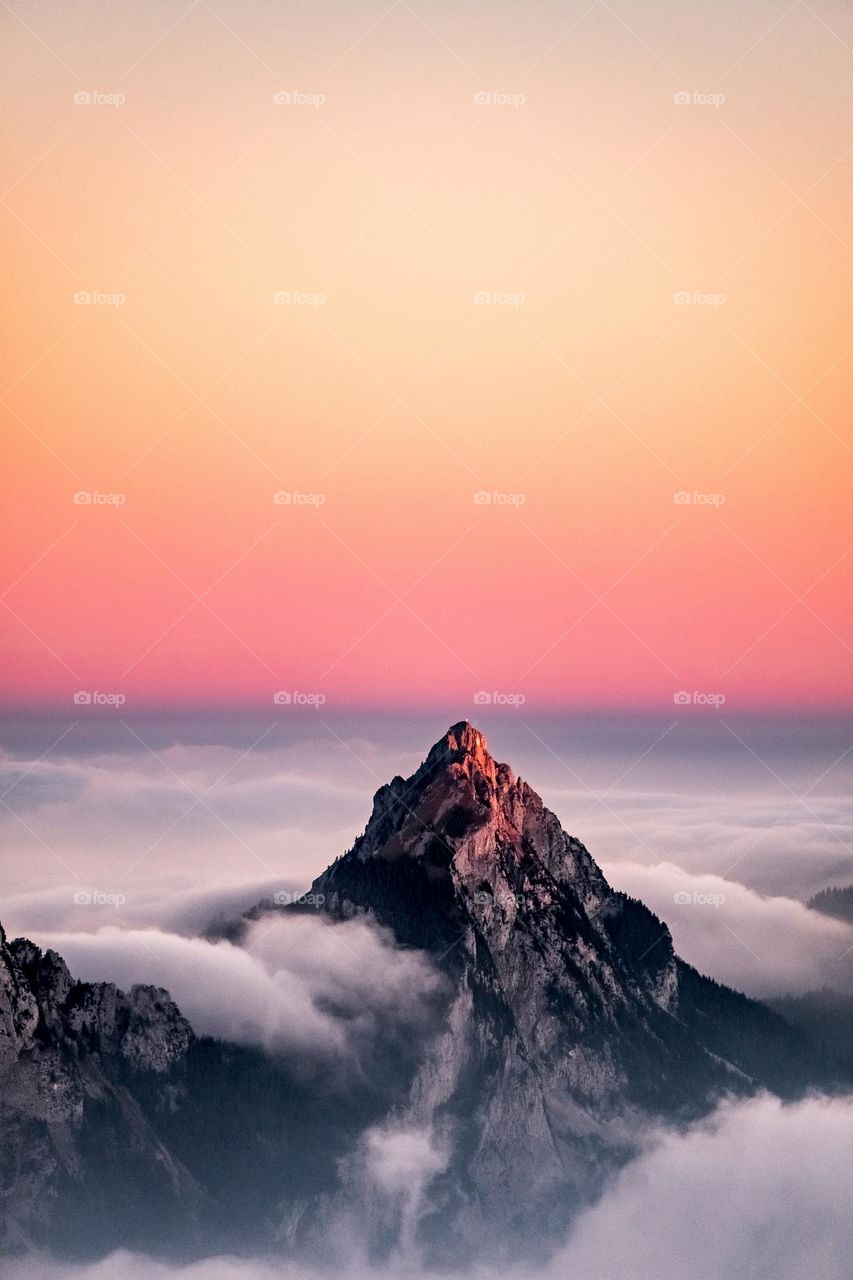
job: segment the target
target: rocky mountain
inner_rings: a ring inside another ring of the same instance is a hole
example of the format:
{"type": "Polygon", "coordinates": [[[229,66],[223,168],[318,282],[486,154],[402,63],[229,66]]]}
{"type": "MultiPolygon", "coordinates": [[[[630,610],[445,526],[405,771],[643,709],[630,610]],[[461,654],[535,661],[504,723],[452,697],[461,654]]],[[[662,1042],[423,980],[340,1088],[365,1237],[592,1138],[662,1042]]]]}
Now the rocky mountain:
{"type": "Polygon", "coordinates": [[[333,1224],[354,1224],[371,1254],[385,1257],[401,1244],[416,1245],[431,1264],[545,1253],[577,1209],[595,1197],[610,1174],[641,1147],[651,1123],[680,1123],[708,1111],[721,1096],[769,1089],[787,1098],[826,1079],[827,1067],[806,1036],[763,1006],[702,976],[675,955],[668,928],[642,904],[612,889],[584,846],[566,833],[530,786],[492,758],[480,733],[465,721],[452,727],[413,775],[380,788],[365,833],[315,881],[304,901],[284,908],[264,902],[227,931],[235,941],[262,915],[321,910],[327,925],[359,915],[390,931],[399,946],[426,951],[444,977],[433,1024],[407,1051],[378,1045],[372,1070],[345,1085],[252,1050],[197,1039],[164,991],[75,983],[59,957],[22,940],[0,947],[0,1159],[5,1247],[46,1245],[60,1252],[91,1255],[119,1244],[184,1255],[269,1247],[316,1255],[328,1246],[333,1224]]]}
{"type": "Polygon", "coordinates": [[[56,952],[43,952],[24,938],[9,943],[0,928],[0,1254],[46,1249],[63,1258],[94,1258],[122,1246],[172,1257],[202,1256],[212,1252],[251,1252],[262,1240],[274,1245],[283,1219],[301,1199],[316,1201],[335,1190],[338,1164],[361,1131],[393,1104],[393,1094],[368,1091],[347,1098],[316,1081],[311,1085],[259,1051],[197,1038],[165,990],[137,985],[125,994],[112,985],[76,982],[56,952]]]}
{"type": "Polygon", "coordinates": [[[464,1241],[499,1234],[519,1240],[546,1239],[564,1226],[568,1212],[593,1197],[610,1171],[637,1147],[651,1117],[676,1121],[701,1114],[720,1096],[769,1089],[789,1097],[814,1081],[820,1071],[804,1036],[763,1006],[700,975],[675,955],[669,929],[644,905],[612,889],[582,843],[567,834],[529,785],[491,757],[482,734],[465,721],[452,727],[410,779],[395,778],[377,793],[368,827],[352,848],[313,883],[308,899],[339,919],[365,912],[392,930],[400,945],[426,948],[450,977],[453,992],[444,1029],[413,1082],[407,1107],[396,1123],[430,1131],[449,1156],[444,1170],[433,1178],[420,1221],[422,1236],[457,1257],[464,1241]]]}
{"type": "Polygon", "coordinates": [[[110,985],[75,983],[62,959],[54,952],[43,953],[24,938],[8,943],[0,927],[0,1117],[3,1123],[0,1150],[3,1196],[2,1241],[7,1248],[31,1245],[40,1224],[60,1221],[78,1183],[97,1223],[96,1187],[110,1182],[119,1207],[122,1195],[134,1196],[141,1170],[147,1171],[149,1201],[178,1198],[190,1205],[197,1191],[192,1179],[149,1125],[130,1084],[134,1080],[167,1081],[175,1065],[185,1059],[194,1035],[165,991],[137,985],[126,995],[110,985]]]}

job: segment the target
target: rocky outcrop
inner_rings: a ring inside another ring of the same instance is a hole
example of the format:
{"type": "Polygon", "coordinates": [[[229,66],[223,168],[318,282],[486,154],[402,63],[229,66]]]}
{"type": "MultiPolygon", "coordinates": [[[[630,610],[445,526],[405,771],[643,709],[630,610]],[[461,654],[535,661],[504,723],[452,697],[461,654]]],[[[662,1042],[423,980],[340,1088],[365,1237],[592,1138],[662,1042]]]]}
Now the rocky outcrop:
{"type": "Polygon", "coordinates": [[[109,983],[75,983],[63,959],[54,951],[43,952],[27,939],[18,939],[7,945],[4,940],[0,950],[5,978],[5,989],[16,994],[10,1001],[14,1017],[27,1028],[18,1046],[18,1055],[22,1050],[64,1048],[78,1058],[94,1053],[104,1058],[122,1059],[140,1071],[166,1072],[186,1054],[193,1032],[165,990],[137,984],[126,994],[109,983]]]}
{"type": "Polygon", "coordinates": [[[0,924],[0,1072],[9,1064],[16,1062],[22,1051],[32,1045],[39,1018],[38,1003],[7,943],[5,932],[0,924]]]}
{"type": "MultiPolygon", "coordinates": [[[[193,1198],[193,1180],[170,1155],[142,1112],[134,1094],[140,1090],[165,1089],[185,1059],[193,1038],[191,1029],[165,991],[138,985],[125,994],[109,984],[75,983],[59,954],[43,951],[24,938],[9,943],[0,928],[0,1110],[3,1201],[2,1244],[8,1249],[36,1244],[50,1228],[58,1197],[86,1199],[92,1180],[91,1162],[99,1160],[94,1137],[105,1144],[101,1154],[107,1169],[113,1154],[124,1150],[126,1169],[142,1170],[168,1194],[193,1198]]],[[[122,1190],[121,1168],[115,1189],[122,1190]]]]}

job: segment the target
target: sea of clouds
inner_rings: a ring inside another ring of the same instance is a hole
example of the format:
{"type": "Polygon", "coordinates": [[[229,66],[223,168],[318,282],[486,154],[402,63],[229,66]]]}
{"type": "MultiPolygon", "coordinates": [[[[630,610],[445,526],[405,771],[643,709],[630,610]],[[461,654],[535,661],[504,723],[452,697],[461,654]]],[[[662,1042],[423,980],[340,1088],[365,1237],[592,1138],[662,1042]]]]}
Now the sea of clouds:
{"type": "MultiPolygon", "coordinates": [[[[0,831],[7,851],[0,919],[10,935],[25,934],[73,955],[121,953],[120,979],[151,980],[150,952],[136,935],[156,930],[163,974],[176,973],[178,954],[191,969],[195,951],[180,943],[240,914],[261,898],[303,892],[323,868],[350,845],[368,818],[374,791],[395,774],[411,772],[446,726],[443,717],[351,718],[345,722],[314,719],[169,726],[154,719],[103,720],[97,725],[29,724],[0,748],[0,831]],[[76,935],[103,932],[106,940],[85,944],[76,935]]],[[[645,720],[524,719],[514,716],[485,725],[493,750],[532,783],[571,833],[582,838],[615,886],[643,899],[671,926],[679,953],[705,972],[755,995],[768,996],[823,986],[850,988],[853,972],[853,929],[806,909],[805,899],[825,884],[853,883],[853,727],[830,720],[821,733],[811,722],[790,723],[645,720]]]]}
{"type": "MultiPolygon", "coordinates": [[[[662,1131],[651,1137],[647,1151],[621,1172],[598,1203],[580,1217],[567,1241],[548,1264],[501,1270],[500,1276],[513,1280],[650,1280],[848,1280],[853,1249],[853,1218],[848,1210],[853,1196],[853,1102],[814,1098],[787,1107],[767,1096],[749,1102],[723,1105],[708,1121],[682,1132],[662,1131]]],[[[330,1274],[346,1274],[354,1280],[440,1280],[421,1266],[415,1246],[409,1245],[385,1267],[369,1267],[351,1223],[345,1271],[326,1271],[270,1259],[214,1257],[175,1267],[140,1254],[115,1253],[95,1264],[76,1266],[35,1257],[0,1264],[1,1280],[323,1280],[330,1274]]],[[[427,1160],[437,1159],[427,1143],[412,1133],[379,1151],[377,1178],[400,1178],[416,1198],[427,1160]]],[[[498,1280],[496,1273],[477,1268],[458,1275],[442,1274],[442,1280],[498,1280]]]]}
{"type": "MultiPolygon", "coordinates": [[[[440,720],[398,718],[385,722],[320,723],[285,732],[256,725],[194,726],[187,733],[140,721],[69,731],[56,746],[57,726],[46,723],[7,740],[0,755],[0,828],[8,851],[0,917],[10,936],[24,934],[59,951],[79,978],[165,986],[198,1031],[345,1070],[370,1071],[370,1046],[381,1027],[415,1036],[426,1023],[441,980],[425,960],[359,920],[331,927],[319,912],[255,922],[239,946],[209,933],[263,898],[298,894],[363,828],[377,786],[414,769],[446,725],[440,720]]],[[[715,733],[706,723],[686,737],[662,723],[525,722],[517,718],[494,723],[490,744],[537,788],[568,830],[584,840],[615,886],[642,899],[671,926],[678,952],[704,972],[756,995],[853,986],[853,928],[808,910],[803,900],[825,884],[853,882],[853,806],[846,726],[830,725],[825,736],[754,723],[715,733]]],[[[648,1280],[847,1280],[852,1252],[853,1101],[813,1098],[788,1107],[764,1097],[721,1107],[710,1120],[683,1131],[661,1131],[579,1219],[565,1245],[535,1279],[648,1280]]],[[[387,1268],[369,1267],[353,1224],[345,1224],[346,1272],[357,1280],[428,1280],[414,1245],[418,1217],[429,1205],[429,1181],[447,1159],[439,1134],[391,1124],[364,1134],[359,1160],[377,1195],[405,1197],[404,1248],[387,1268]]],[[[323,1272],[266,1259],[210,1258],[182,1267],[122,1252],[85,1267],[32,1258],[0,1265],[2,1280],[321,1280],[323,1272]]],[[[522,1267],[509,1280],[534,1280],[522,1267]]],[[[493,1280],[482,1270],[468,1273],[472,1280],[493,1280]]]]}

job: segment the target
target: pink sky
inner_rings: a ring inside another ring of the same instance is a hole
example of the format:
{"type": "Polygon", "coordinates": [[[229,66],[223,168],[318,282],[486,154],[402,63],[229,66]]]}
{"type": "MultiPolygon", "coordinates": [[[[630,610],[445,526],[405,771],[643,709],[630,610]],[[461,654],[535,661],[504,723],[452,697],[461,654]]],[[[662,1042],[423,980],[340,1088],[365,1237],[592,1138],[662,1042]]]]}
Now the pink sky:
{"type": "Polygon", "coordinates": [[[312,18],[256,3],[195,7],[172,27],[171,6],[63,9],[45,0],[28,9],[27,27],[7,13],[13,141],[5,156],[2,228],[17,305],[4,318],[2,415],[13,487],[4,517],[4,699],[70,706],[77,690],[121,692],[130,705],[176,703],[269,705],[276,690],[322,692],[329,704],[469,706],[476,691],[522,693],[531,707],[671,705],[675,691],[724,692],[728,706],[850,706],[853,697],[850,402],[853,275],[849,234],[853,14],[835,2],[793,8],[682,5],[675,25],[661,6],[493,7],[317,6],[312,18]],[[275,504],[277,491],[322,499],[275,504]],[[124,99],[74,103],[80,92],[124,99]]]}

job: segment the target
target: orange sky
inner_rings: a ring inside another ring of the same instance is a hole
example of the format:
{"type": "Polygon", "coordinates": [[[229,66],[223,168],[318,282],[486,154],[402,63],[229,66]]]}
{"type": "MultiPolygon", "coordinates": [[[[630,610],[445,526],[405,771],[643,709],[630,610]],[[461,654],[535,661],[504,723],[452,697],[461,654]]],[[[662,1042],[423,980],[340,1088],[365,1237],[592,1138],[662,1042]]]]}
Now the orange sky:
{"type": "Polygon", "coordinates": [[[16,1],[0,14],[10,92],[0,214],[7,270],[1,411],[12,487],[4,518],[4,699],[71,706],[76,690],[121,691],[128,703],[270,703],[275,690],[322,691],[330,704],[469,704],[477,690],[523,693],[530,706],[671,704],[675,690],[723,692],[730,706],[849,706],[853,700],[850,380],[853,369],[853,11],[837,2],[506,4],[397,3],[282,6],[258,0],[109,6],[16,1]],[[277,491],[323,501],[273,502],[277,491]]]}

